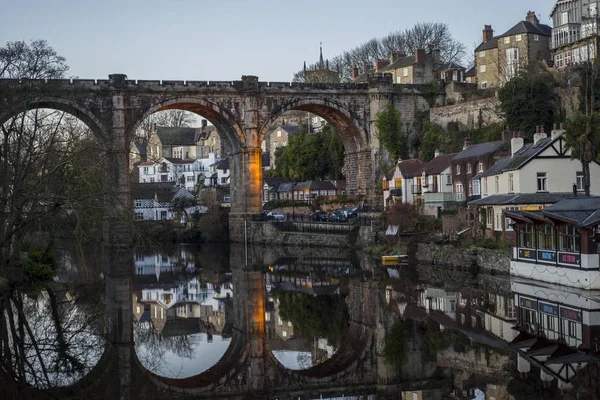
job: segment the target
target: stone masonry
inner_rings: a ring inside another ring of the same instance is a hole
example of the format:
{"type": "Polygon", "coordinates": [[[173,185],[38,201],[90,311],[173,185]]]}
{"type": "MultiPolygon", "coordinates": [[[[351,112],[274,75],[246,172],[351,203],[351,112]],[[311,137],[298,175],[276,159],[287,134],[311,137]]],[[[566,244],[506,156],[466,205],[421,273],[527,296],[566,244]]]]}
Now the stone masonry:
{"type": "Polygon", "coordinates": [[[415,127],[415,117],[437,103],[443,102],[443,91],[437,94],[428,89],[425,95],[420,85],[393,85],[390,75],[377,75],[370,77],[367,83],[353,84],[313,84],[261,82],[254,76],[243,76],[240,81],[167,81],[129,80],[125,74],[111,74],[108,79],[90,80],[70,79],[42,80],[0,80],[0,124],[21,112],[38,108],[52,108],[70,113],[84,122],[96,136],[109,155],[106,172],[109,176],[109,190],[114,191],[118,204],[107,204],[106,242],[116,246],[126,245],[130,239],[128,234],[131,209],[128,174],[129,146],[136,130],[143,120],[155,112],[172,109],[180,109],[196,113],[211,121],[221,136],[223,146],[231,160],[232,225],[244,220],[238,216],[260,213],[262,206],[262,194],[261,143],[271,124],[284,113],[291,110],[307,111],[326,119],[343,141],[346,152],[346,175],[348,193],[373,197],[382,172],[380,166],[390,158],[379,142],[375,122],[377,113],[391,103],[401,112],[406,131],[411,134],[415,127]]]}

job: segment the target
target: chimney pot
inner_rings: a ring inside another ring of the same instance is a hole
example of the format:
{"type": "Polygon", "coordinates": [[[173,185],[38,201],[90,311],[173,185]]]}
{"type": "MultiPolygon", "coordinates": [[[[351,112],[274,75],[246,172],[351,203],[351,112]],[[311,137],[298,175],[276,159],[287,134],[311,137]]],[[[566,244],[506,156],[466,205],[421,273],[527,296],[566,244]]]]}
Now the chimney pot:
{"type": "Polygon", "coordinates": [[[367,61],[363,61],[363,73],[367,74],[370,68],[369,65],[369,62],[367,61]]]}
{"type": "Polygon", "coordinates": [[[355,66],[352,69],[352,79],[356,79],[358,77],[359,73],[359,68],[355,66]]]}
{"type": "Polygon", "coordinates": [[[524,141],[520,134],[520,132],[515,132],[515,136],[511,139],[511,155],[513,158],[515,154],[523,147],[524,143],[524,141]]]}
{"type": "Polygon", "coordinates": [[[538,124],[537,126],[536,124],[535,131],[536,134],[539,133],[540,129],[538,124]]]}
{"type": "Polygon", "coordinates": [[[544,125],[540,125],[540,133],[545,133],[545,129],[544,125]]]}
{"type": "Polygon", "coordinates": [[[464,140],[463,150],[466,150],[473,142],[471,137],[466,137],[464,140]]]}
{"type": "Polygon", "coordinates": [[[418,63],[416,64],[423,62],[425,59],[425,53],[424,49],[417,49],[415,52],[415,63],[418,63]]]}
{"type": "Polygon", "coordinates": [[[526,18],[526,20],[534,25],[538,25],[539,23],[539,21],[534,11],[528,11],[526,18]]]}
{"type": "Polygon", "coordinates": [[[375,67],[377,73],[378,72],[382,69],[389,65],[391,63],[387,60],[378,60],[377,59],[375,67]]]}
{"type": "Polygon", "coordinates": [[[493,38],[493,34],[494,32],[491,25],[484,25],[483,34],[483,41],[484,43],[493,38]]]}

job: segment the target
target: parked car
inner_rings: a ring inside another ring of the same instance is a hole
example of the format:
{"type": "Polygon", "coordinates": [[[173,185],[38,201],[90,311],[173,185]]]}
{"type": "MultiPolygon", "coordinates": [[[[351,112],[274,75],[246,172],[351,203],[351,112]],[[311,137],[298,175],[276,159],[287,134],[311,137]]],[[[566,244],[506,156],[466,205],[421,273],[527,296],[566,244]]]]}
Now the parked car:
{"type": "Polygon", "coordinates": [[[260,214],[261,221],[262,220],[268,220],[269,218],[270,211],[268,210],[262,210],[260,214]]]}
{"type": "Polygon", "coordinates": [[[327,219],[330,222],[346,222],[349,220],[348,219],[344,212],[340,211],[339,209],[328,214],[327,219]]]}
{"type": "Polygon", "coordinates": [[[314,221],[327,221],[327,212],[319,210],[320,211],[315,211],[315,212],[311,214],[311,220],[314,221]]]}
{"type": "Polygon", "coordinates": [[[270,212],[268,215],[271,220],[280,221],[281,221],[285,220],[285,216],[281,213],[277,212],[270,212]]]}
{"type": "Polygon", "coordinates": [[[355,208],[346,209],[344,210],[345,214],[348,218],[356,218],[358,215],[359,207],[353,207],[355,208]]]}

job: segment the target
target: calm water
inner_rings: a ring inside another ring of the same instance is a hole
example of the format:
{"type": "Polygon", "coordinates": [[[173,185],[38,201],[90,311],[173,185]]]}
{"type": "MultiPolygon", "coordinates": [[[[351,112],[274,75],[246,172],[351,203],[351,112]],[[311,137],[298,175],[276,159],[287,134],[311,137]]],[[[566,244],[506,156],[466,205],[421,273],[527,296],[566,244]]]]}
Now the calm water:
{"type": "Polygon", "coordinates": [[[108,342],[126,341],[128,333],[133,339],[135,356],[143,368],[159,378],[182,380],[213,371],[236,350],[236,338],[249,332],[264,332],[266,350],[283,369],[305,373],[345,360],[341,355],[369,351],[378,361],[378,381],[393,388],[384,396],[378,390],[344,398],[466,399],[573,398],[579,390],[581,398],[593,398],[598,389],[597,353],[600,336],[600,293],[573,290],[530,281],[475,274],[472,270],[452,270],[418,265],[387,267],[367,258],[344,252],[279,249],[176,246],[161,248],[143,248],[109,259],[92,256],[84,263],[67,251],[61,253],[59,270],[54,281],[44,287],[10,291],[2,297],[3,322],[0,326],[3,377],[0,391],[10,389],[9,381],[22,381],[42,389],[74,385],[100,365],[108,342]],[[370,351],[348,341],[357,325],[368,326],[376,338],[370,351]],[[132,327],[119,330],[123,336],[111,338],[110,328],[124,321],[132,327]],[[119,315],[125,308],[131,315],[119,315]]]}

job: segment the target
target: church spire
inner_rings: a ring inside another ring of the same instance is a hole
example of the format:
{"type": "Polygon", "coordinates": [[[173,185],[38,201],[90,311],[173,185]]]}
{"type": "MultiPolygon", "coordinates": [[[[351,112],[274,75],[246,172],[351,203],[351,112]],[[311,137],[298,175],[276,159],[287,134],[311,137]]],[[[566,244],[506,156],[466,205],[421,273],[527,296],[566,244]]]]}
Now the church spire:
{"type": "Polygon", "coordinates": [[[324,69],[324,63],[322,47],[322,42],[320,42],[320,52],[319,67],[320,69],[324,69]]]}

